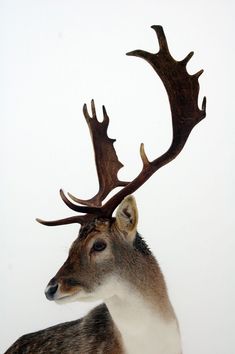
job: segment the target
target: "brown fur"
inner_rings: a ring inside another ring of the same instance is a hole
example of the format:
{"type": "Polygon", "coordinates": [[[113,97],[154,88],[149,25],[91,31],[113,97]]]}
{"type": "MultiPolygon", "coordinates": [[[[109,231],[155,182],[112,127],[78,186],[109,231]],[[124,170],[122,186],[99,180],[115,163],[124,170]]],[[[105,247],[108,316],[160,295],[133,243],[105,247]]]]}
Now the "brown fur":
{"type": "Polygon", "coordinates": [[[25,335],[18,339],[4,354],[89,354],[99,353],[112,354],[124,354],[119,334],[113,322],[105,305],[103,304],[92,310],[88,315],[81,319],[74,321],[64,323],[36,332],[25,335]]]}
{"type": "MultiPolygon", "coordinates": [[[[60,287],[59,299],[64,296],[68,297],[82,290],[87,296],[91,295],[114,275],[118,279],[117,286],[124,281],[130,289],[137,293],[151,306],[166,319],[176,319],[169,300],[164,279],[157,262],[143,239],[136,231],[138,217],[136,204],[131,196],[122,202],[117,212],[117,219],[96,219],[81,228],[78,238],[73,242],[67,259],[55,276],[48,284],[53,287],[57,283],[60,287]],[[106,244],[105,250],[101,252],[96,252],[93,247],[94,243],[100,240],[106,244]]],[[[57,325],[44,330],[22,336],[5,354],[43,354],[58,353],[69,354],[88,354],[92,353],[109,354],[123,354],[122,339],[105,304],[97,307],[82,319],[57,325]]],[[[112,296],[108,292],[107,297],[112,296]]]]}

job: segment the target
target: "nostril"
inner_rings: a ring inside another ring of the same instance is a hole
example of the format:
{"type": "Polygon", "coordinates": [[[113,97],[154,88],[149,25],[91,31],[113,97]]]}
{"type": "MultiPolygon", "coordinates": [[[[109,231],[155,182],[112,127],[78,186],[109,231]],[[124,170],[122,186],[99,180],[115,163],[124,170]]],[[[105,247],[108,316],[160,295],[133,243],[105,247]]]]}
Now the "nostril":
{"type": "Polygon", "coordinates": [[[48,291],[50,295],[54,295],[56,292],[58,288],[58,284],[54,284],[56,285],[51,285],[48,290],[48,291]]]}
{"type": "Polygon", "coordinates": [[[54,295],[56,292],[58,288],[58,284],[53,284],[55,285],[48,285],[48,287],[46,289],[45,294],[48,300],[52,300],[54,299],[54,295]]]}

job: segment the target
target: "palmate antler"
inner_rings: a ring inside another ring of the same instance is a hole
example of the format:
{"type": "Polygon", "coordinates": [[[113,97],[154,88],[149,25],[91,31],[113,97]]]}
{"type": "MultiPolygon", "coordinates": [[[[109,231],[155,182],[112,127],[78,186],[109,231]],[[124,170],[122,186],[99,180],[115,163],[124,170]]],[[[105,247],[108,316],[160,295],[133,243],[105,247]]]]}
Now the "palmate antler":
{"type": "Polygon", "coordinates": [[[76,198],[69,194],[70,198],[78,203],[87,205],[83,206],[72,203],[65,195],[61,189],[60,193],[62,198],[68,207],[75,211],[85,213],[87,215],[80,215],[64,219],[49,222],[37,219],[40,223],[51,226],[73,223],[80,223],[82,224],[95,217],[111,217],[113,212],[122,200],[126,196],[134,192],[150,178],[157,170],[171,161],[178,155],[183,148],[192,129],[198,123],[206,116],[206,98],[204,97],[201,110],[198,107],[198,101],[199,87],[198,78],[202,74],[203,70],[193,75],[188,74],[186,66],[194,52],[189,53],[183,61],[176,61],[170,54],[164,32],[162,26],[152,26],[156,33],[158,38],[160,48],[158,53],[154,54],[141,50],[136,50],[126,54],[132,56],[136,56],[145,59],[154,69],[161,79],[167,91],[171,110],[173,130],[173,139],[170,147],[164,154],[152,161],[149,161],[145,153],[143,144],[141,144],[140,153],[143,164],[143,168],[137,177],[129,183],[118,180],[117,174],[122,165],[118,160],[113,144],[114,140],[107,137],[107,130],[109,121],[104,106],[103,109],[104,119],[102,123],[97,121],[94,102],[91,103],[92,112],[93,118],[88,115],[86,104],[83,111],[91,133],[95,153],[95,157],[100,187],[97,195],[89,200],[84,201],[76,198]],[[102,202],[111,190],[119,186],[125,186],[102,206],[102,202]]]}
{"type": "Polygon", "coordinates": [[[109,123],[109,118],[106,111],[105,107],[103,105],[103,121],[99,122],[97,119],[94,101],[92,99],[91,103],[92,117],[90,117],[85,103],[83,110],[84,115],[86,120],[89,127],[94,149],[95,155],[95,160],[99,183],[99,190],[97,194],[92,198],[88,200],[82,200],[75,197],[69,193],[68,194],[75,202],[89,206],[100,207],[102,204],[102,202],[105,198],[114,188],[124,186],[128,184],[128,182],[120,181],[117,176],[118,172],[123,165],[118,159],[116,152],[113,146],[115,139],[110,139],[107,135],[107,131],[109,123]]]}

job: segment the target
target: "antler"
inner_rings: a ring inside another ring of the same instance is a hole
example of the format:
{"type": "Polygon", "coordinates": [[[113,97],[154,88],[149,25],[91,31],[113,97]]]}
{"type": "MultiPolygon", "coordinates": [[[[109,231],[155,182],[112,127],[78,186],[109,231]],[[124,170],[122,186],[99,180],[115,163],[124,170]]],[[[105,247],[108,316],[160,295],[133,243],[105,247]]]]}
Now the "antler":
{"type": "Polygon", "coordinates": [[[190,52],[182,61],[176,61],[171,55],[169,51],[167,42],[162,26],[152,26],[156,33],[158,38],[160,48],[158,53],[154,54],[141,50],[135,50],[126,54],[130,56],[136,56],[145,59],[154,69],[161,79],[167,91],[170,104],[172,118],[173,132],[172,144],[166,153],[151,162],[149,162],[144,150],[144,145],[141,143],[140,153],[143,164],[143,168],[139,175],[128,185],[107,202],[103,207],[104,213],[112,212],[125,196],[134,192],[152,176],[157,170],[171,161],[180,153],[184,146],[190,133],[195,125],[201,121],[206,115],[206,97],[203,98],[202,107],[200,110],[198,107],[198,101],[199,87],[198,78],[203,73],[203,69],[193,75],[187,73],[186,66],[194,53],[190,52]]]}
{"type": "Polygon", "coordinates": [[[94,100],[91,100],[92,117],[90,117],[85,103],[83,110],[84,115],[89,128],[93,144],[95,155],[95,160],[99,183],[99,191],[93,198],[86,200],[79,199],[75,197],[69,193],[68,194],[75,202],[89,206],[100,207],[102,204],[102,202],[105,198],[114,188],[127,185],[129,182],[120,181],[117,176],[118,172],[123,165],[118,159],[113,144],[117,140],[113,139],[110,139],[107,134],[107,131],[109,123],[109,118],[106,111],[105,106],[103,106],[103,121],[101,122],[97,121],[96,111],[95,107],[94,100]]]}
{"type": "MultiPolygon", "coordinates": [[[[182,61],[176,61],[170,54],[164,32],[162,26],[152,26],[156,33],[158,38],[160,50],[157,54],[150,53],[142,50],[135,50],[126,54],[130,56],[136,56],[145,59],[154,69],[161,79],[167,91],[170,104],[172,118],[173,132],[173,138],[170,148],[161,156],[150,162],[145,154],[144,145],[141,143],[140,153],[143,164],[142,172],[130,183],[117,181],[117,173],[121,165],[117,158],[113,145],[111,149],[114,157],[114,166],[111,162],[105,172],[113,174],[111,180],[116,182],[109,185],[125,186],[102,206],[98,206],[103,197],[107,195],[112,188],[104,188],[104,184],[109,182],[103,177],[102,166],[100,162],[100,169],[97,168],[99,180],[104,182],[98,197],[96,196],[88,201],[75,200],[79,202],[90,206],[84,207],[71,203],[61,191],[62,200],[73,210],[110,218],[114,210],[119,204],[125,196],[134,192],[150,178],[157,170],[171,161],[181,152],[193,127],[203,119],[206,115],[206,98],[204,97],[201,110],[198,107],[198,100],[199,88],[198,77],[202,74],[203,70],[193,75],[187,73],[186,66],[193,54],[191,51],[182,61]]],[[[93,117],[96,117],[94,106],[94,102],[92,107],[93,117]]],[[[106,113],[104,110],[104,122],[106,122],[106,113]]],[[[85,116],[90,118],[85,108],[85,116]]],[[[98,144],[93,143],[96,150],[98,144]]],[[[100,139],[98,134],[96,142],[100,139]]],[[[102,154],[97,154],[102,158],[102,154]]],[[[70,217],[70,222],[74,222],[70,217]]],[[[63,224],[67,219],[64,219],[63,224]]],[[[82,221],[75,221],[80,223],[82,221]]]]}
{"type": "Polygon", "coordinates": [[[96,168],[99,182],[99,189],[97,194],[93,198],[86,200],[79,199],[68,193],[69,197],[76,202],[86,206],[77,205],[73,204],[66,196],[62,190],[60,190],[60,196],[67,206],[73,210],[86,213],[89,213],[83,216],[76,216],[59,220],[51,221],[46,221],[39,219],[35,219],[39,222],[45,225],[49,226],[62,225],[72,223],[84,223],[90,220],[89,214],[94,214],[98,215],[102,214],[101,208],[102,202],[111,191],[117,187],[126,186],[129,182],[120,181],[117,176],[118,172],[123,165],[118,159],[116,152],[113,145],[116,140],[108,137],[107,132],[109,124],[109,118],[106,111],[105,106],[103,106],[103,121],[99,122],[97,118],[94,100],[91,100],[91,106],[92,116],[89,115],[86,103],[83,107],[83,112],[90,131],[95,155],[96,168]]]}

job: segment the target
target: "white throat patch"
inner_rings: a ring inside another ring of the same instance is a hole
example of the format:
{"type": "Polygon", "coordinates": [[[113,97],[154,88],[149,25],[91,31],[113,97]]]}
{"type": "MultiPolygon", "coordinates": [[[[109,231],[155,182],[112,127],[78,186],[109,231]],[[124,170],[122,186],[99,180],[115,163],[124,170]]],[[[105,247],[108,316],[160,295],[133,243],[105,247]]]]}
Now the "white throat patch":
{"type": "Polygon", "coordinates": [[[180,336],[176,318],[166,319],[155,307],[148,303],[139,295],[128,286],[123,286],[119,296],[116,295],[106,300],[105,302],[116,325],[121,334],[123,340],[123,344],[127,354],[181,354],[181,347],[180,336]]]}

